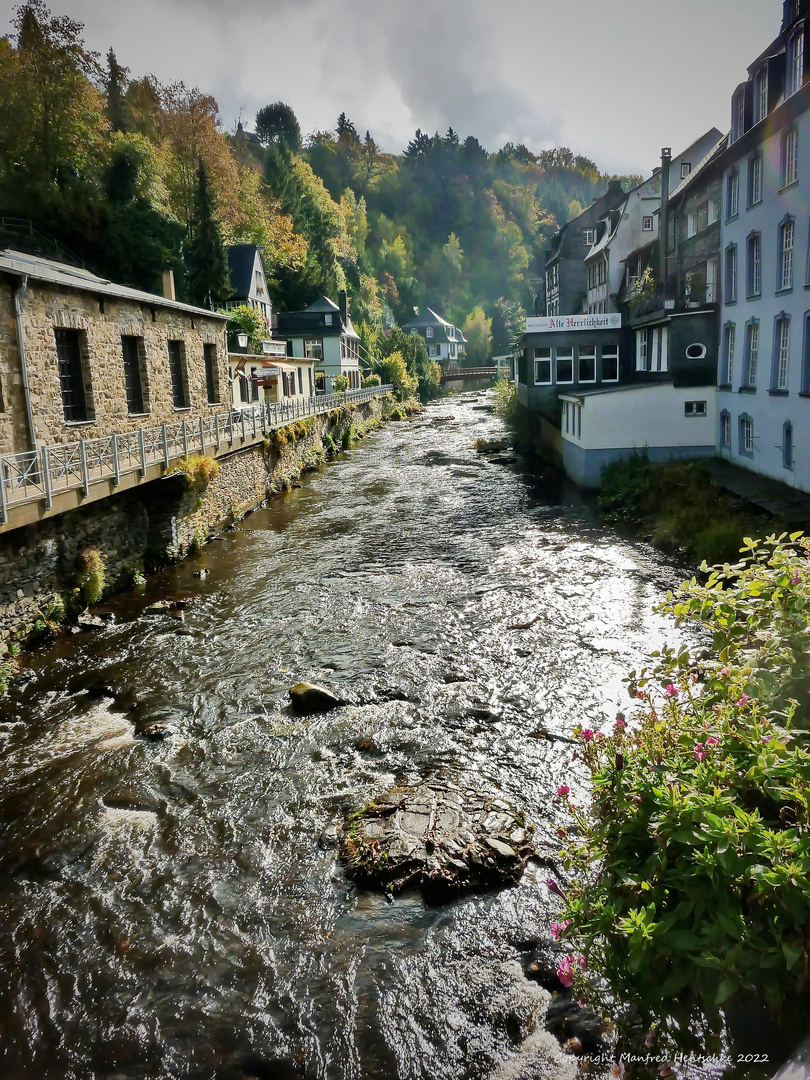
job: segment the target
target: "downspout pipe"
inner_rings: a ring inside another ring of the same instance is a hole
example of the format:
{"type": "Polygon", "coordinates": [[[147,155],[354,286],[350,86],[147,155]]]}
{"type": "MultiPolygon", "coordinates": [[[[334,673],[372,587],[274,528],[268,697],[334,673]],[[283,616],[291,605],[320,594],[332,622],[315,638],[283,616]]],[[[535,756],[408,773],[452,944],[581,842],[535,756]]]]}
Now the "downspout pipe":
{"type": "Polygon", "coordinates": [[[670,180],[671,148],[662,148],[661,155],[661,202],[659,218],[659,253],[660,257],[659,274],[659,283],[662,299],[667,300],[667,258],[669,215],[669,200],[670,180]]]}
{"type": "Polygon", "coordinates": [[[26,357],[22,317],[22,300],[28,293],[28,275],[22,275],[20,284],[14,293],[14,308],[17,338],[17,342],[28,432],[29,450],[36,451],[36,435],[26,357]]]}

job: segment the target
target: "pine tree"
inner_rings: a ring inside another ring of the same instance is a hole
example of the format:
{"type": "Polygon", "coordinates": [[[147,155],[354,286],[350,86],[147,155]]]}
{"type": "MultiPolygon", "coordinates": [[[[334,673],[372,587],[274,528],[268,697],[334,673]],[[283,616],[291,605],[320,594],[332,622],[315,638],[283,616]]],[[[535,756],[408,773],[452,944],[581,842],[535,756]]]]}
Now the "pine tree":
{"type": "Polygon", "coordinates": [[[342,111],[337,120],[336,129],[336,133],[339,140],[343,134],[351,136],[353,140],[358,140],[358,134],[354,124],[348,118],[342,111]]]}
{"type": "Polygon", "coordinates": [[[194,303],[212,308],[216,302],[222,302],[231,292],[226,254],[217,222],[214,217],[211,184],[205,163],[199,158],[194,213],[191,226],[192,236],[187,252],[186,260],[189,268],[188,281],[190,296],[194,303]]]}
{"type": "Polygon", "coordinates": [[[127,69],[123,68],[118,64],[114,51],[110,48],[107,55],[108,72],[106,80],[107,100],[107,116],[114,131],[127,132],[129,125],[129,120],[125,94],[125,88],[127,69]]]}

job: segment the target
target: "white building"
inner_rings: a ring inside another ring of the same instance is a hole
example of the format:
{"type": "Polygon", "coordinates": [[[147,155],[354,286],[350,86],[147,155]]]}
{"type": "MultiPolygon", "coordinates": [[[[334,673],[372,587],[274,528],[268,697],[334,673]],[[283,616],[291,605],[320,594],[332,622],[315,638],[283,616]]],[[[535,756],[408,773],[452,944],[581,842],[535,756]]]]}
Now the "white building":
{"type": "Polygon", "coordinates": [[[278,313],[278,332],[287,342],[287,357],[300,357],[314,361],[317,390],[332,392],[335,377],[342,375],[348,379],[349,390],[361,387],[360,339],[353,326],[347,310],[346,292],[341,292],[339,306],[324,295],[303,311],[278,313]]]}

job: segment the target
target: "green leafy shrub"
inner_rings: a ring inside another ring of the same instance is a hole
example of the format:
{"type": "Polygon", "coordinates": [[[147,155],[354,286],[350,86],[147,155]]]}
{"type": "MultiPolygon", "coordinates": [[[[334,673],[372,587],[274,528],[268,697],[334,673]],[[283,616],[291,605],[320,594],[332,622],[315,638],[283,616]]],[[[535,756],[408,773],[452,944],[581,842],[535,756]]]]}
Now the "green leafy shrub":
{"type": "Polygon", "coordinates": [[[381,379],[378,374],[372,373],[362,379],[362,385],[365,389],[367,387],[380,386],[381,384],[381,379]]]}
{"type": "Polygon", "coordinates": [[[495,414],[507,424],[514,422],[517,408],[516,389],[514,384],[505,379],[498,379],[493,384],[494,408],[495,414]]]}
{"type": "MultiPolygon", "coordinates": [[[[702,586],[694,579],[669,596],[660,609],[712,633],[712,649],[695,654],[687,647],[653,653],[654,667],[629,674],[629,687],[639,703],[630,718],[619,715],[609,734],[578,728],[578,755],[592,775],[592,805],[587,809],[569,804],[578,832],[566,851],[567,866],[574,872],[565,900],[565,920],[556,931],[584,952],[589,969],[608,978],[613,993],[636,1003],[646,1018],[685,1043],[691,1026],[718,1028],[720,1007],[739,991],[756,992],[775,1010],[810,988],[810,758],[806,734],[798,728],[808,715],[810,604],[810,539],[797,534],[746,542],[742,561],[716,569],[702,586]]],[[[577,970],[574,983],[589,984],[590,975],[577,970]]],[[[567,784],[557,794],[569,799],[567,784]]]]}
{"type": "Polygon", "coordinates": [[[213,479],[219,474],[220,468],[215,459],[207,455],[201,455],[195,454],[184,457],[178,460],[169,471],[170,474],[182,475],[185,479],[190,490],[203,491],[213,479]]]}
{"type": "Polygon", "coordinates": [[[88,546],[82,549],[79,553],[80,568],[77,582],[82,598],[86,604],[93,604],[98,602],[102,597],[106,582],[106,561],[97,549],[88,546]]]}
{"type": "Polygon", "coordinates": [[[261,352],[261,340],[269,336],[270,331],[265,317],[259,309],[246,305],[241,305],[226,311],[220,309],[220,313],[228,315],[227,331],[230,336],[242,333],[247,333],[249,339],[247,348],[250,353],[257,354],[261,352]]]}
{"type": "Polygon", "coordinates": [[[333,387],[333,391],[336,393],[343,393],[347,391],[349,387],[349,378],[345,375],[341,374],[334,377],[332,381],[333,387]]]}

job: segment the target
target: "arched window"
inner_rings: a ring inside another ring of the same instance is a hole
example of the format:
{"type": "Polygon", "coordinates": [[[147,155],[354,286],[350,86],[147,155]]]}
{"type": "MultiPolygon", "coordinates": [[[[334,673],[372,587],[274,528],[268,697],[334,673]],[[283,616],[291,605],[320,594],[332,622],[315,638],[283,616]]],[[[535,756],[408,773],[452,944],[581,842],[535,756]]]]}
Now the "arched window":
{"type": "Polygon", "coordinates": [[[719,432],[720,444],[721,449],[731,449],[731,418],[730,414],[726,409],[720,412],[720,428],[719,432]]]}
{"type": "Polygon", "coordinates": [[[739,440],[738,453],[743,456],[753,457],[754,449],[754,430],[753,419],[747,414],[741,414],[739,418],[739,440]]]}

